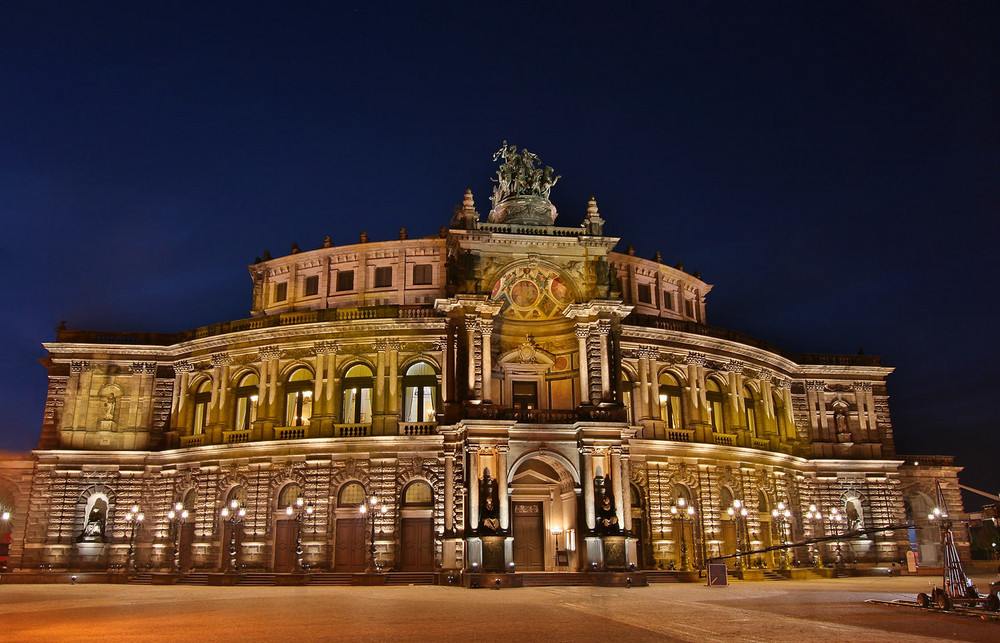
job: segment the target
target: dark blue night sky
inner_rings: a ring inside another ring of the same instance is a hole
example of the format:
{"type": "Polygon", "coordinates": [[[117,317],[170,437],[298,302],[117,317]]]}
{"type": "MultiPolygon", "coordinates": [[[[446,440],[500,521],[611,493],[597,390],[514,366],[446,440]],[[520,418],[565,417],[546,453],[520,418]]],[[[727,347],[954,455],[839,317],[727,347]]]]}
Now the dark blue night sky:
{"type": "Polygon", "coordinates": [[[0,211],[3,314],[0,333],[0,449],[27,451],[37,444],[46,389],[45,370],[37,363],[60,320],[77,329],[172,332],[249,315],[251,283],[245,266],[265,250],[284,256],[293,242],[312,250],[329,234],[337,245],[355,243],[364,228],[372,240],[435,234],[469,186],[486,213],[494,153],[504,139],[533,151],[563,177],[552,193],[563,226],[581,222],[589,195],[596,195],[608,232],[648,258],[658,251],[716,286],[708,300],[708,322],[746,332],[793,351],[878,354],[898,371],[888,379],[899,453],[957,455],[965,484],[995,492],[1000,488],[996,317],[1000,183],[1000,8],[996,2],[746,3],[394,3],[58,3],[8,2],[0,9],[0,211]]]}

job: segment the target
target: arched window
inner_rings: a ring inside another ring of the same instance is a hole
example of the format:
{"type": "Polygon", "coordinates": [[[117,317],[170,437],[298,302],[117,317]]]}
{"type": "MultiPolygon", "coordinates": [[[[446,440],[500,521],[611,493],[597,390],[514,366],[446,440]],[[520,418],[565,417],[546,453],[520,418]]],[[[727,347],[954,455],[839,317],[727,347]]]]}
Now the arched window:
{"type": "Polygon", "coordinates": [[[364,488],[359,482],[349,482],[342,486],[338,495],[338,506],[355,506],[363,504],[366,500],[366,493],[364,488]]]}
{"type": "Polygon", "coordinates": [[[278,508],[281,509],[294,506],[296,502],[296,500],[302,496],[302,489],[297,483],[291,483],[286,485],[281,491],[278,500],[278,508]]]}
{"type": "Polygon", "coordinates": [[[664,373],[659,376],[659,399],[660,415],[667,429],[678,429],[682,428],[681,412],[681,388],[676,378],[671,373],[664,373]]]}
{"type": "Polygon", "coordinates": [[[706,396],[710,423],[714,432],[719,433],[724,433],[726,429],[723,410],[723,395],[718,383],[713,379],[709,378],[706,382],[706,396]]]}
{"type": "Polygon", "coordinates": [[[313,385],[311,372],[305,368],[297,368],[289,376],[285,387],[286,403],[285,426],[299,426],[308,425],[311,417],[312,407],[312,393],[313,385]]]}
{"type": "Polygon", "coordinates": [[[629,425],[633,424],[634,412],[632,403],[633,401],[633,397],[632,390],[634,385],[627,373],[622,373],[622,402],[626,411],[627,421],[629,425]]]}
{"type": "Polygon", "coordinates": [[[252,423],[256,420],[259,385],[259,380],[256,374],[248,373],[241,378],[235,392],[236,405],[234,426],[236,430],[248,430],[252,428],[252,423]]]}
{"type": "Polygon", "coordinates": [[[242,486],[235,486],[228,492],[226,500],[227,506],[230,506],[233,501],[237,502],[239,506],[246,506],[246,492],[242,486]]]}
{"type": "Polygon", "coordinates": [[[346,372],[342,382],[343,390],[343,408],[342,421],[347,424],[364,423],[371,422],[373,379],[372,371],[366,366],[362,364],[356,364],[346,372]]]}
{"type": "Polygon", "coordinates": [[[437,382],[436,372],[433,367],[426,362],[417,362],[408,368],[403,378],[404,414],[403,421],[408,422],[432,422],[436,420],[437,382]]]}
{"type": "Polygon", "coordinates": [[[192,435],[198,435],[203,434],[208,422],[208,412],[212,396],[211,391],[212,385],[210,379],[205,379],[197,386],[194,398],[194,414],[192,426],[192,435]]]}
{"type": "Polygon", "coordinates": [[[755,393],[750,386],[744,386],[745,420],[746,428],[751,436],[756,437],[760,437],[757,431],[758,427],[757,418],[757,401],[755,393]]]}
{"type": "Polygon", "coordinates": [[[773,391],[772,396],[777,428],[779,438],[782,439],[789,437],[787,431],[788,427],[785,412],[784,400],[782,395],[777,391],[773,391]]]}
{"type": "Polygon", "coordinates": [[[196,509],[197,494],[197,490],[194,488],[190,488],[185,494],[183,498],[183,508],[189,510],[187,511],[192,512],[196,509]]]}
{"type": "Polygon", "coordinates": [[[411,507],[416,506],[431,506],[433,503],[433,494],[430,485],[422,481],[416,481],[407,485],[403,494],[403,505],[411,507]]]}

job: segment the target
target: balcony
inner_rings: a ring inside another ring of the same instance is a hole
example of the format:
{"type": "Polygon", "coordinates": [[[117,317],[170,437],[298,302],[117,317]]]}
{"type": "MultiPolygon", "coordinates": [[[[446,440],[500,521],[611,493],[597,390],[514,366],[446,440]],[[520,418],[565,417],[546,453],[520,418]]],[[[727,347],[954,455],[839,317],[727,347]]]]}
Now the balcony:
{"type": "Polygon", "coordinates": [[[716,445],[729,446],[736,446],[736,436],[731,434],[719,433],[712,433],[713,440],[716,445]]]}
{"type": "Polygon", "coordinates": [[[222,442],[225,444],[238,444],[250,442],[252,437],[252,429],[245,429],[247,430],[231,431],[222,431],[222,442]]]}
{"type": "Polygon", "coordinates": [[[280,440],[285,440],[302,439],[306,437],[306,426],[295,426],[293,427],[285,427],[275,428],[275,439],[280,440]]]}
{"type": "Polygon", "coordinates": [[[694,430],[674,429],[667,429],[667,440],[678,442],[694,442],[694,430]]]}
{"type": "Polygon", "coordinates": [[[399,429],[400,434],[407,436],[427,436],[436,434],[436,422],[400,422],[399,429]]]}
{"type": "Polygon", "coordinates": [[[575,409],[522,409],[503,407],[495,405],[469,404],[464,407],[464,415],[465,419],[503,420],[534,424],[572,424],[578,422],[608,422],[623,423],[627,422],[627,413],[623,407],[579,407],[575,409]]]}
{"type": "Polygon", "coordinates": [[[179,443],[181,448],[186,448],[200,446],[204,445],[204,434],[195,435],[179,436],[179,443]]]}
{"type": "Polygon", "coordinates": [[[335,432],[335,436],[343,438],[348,437],[367,437],[371,432],[371,423],[355,423],[353,424],[338,424],[334,425],[335,432]]]}
{"type": "Polygon", "coordinates": [[[763,450],[770,450],[771,448],[770,441],[767,439],[755,438],[751,438],[751,444],[754,449],[763,450]]]}

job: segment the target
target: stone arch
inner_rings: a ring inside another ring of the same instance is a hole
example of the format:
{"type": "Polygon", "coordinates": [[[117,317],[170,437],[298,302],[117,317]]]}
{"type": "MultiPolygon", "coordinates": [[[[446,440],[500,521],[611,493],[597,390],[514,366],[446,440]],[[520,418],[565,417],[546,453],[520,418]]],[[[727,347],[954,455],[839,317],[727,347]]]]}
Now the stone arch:
{"type": "Polygon", "coordinates": [[[560,453],[543,449],[527,452],[518,457],[514,462],[509,465],[508,479],[512,479],[522,465],[526,462],[532,459],[538,459],[552,467],[556,472],[560,474],[560,481],[564,481],[563,473],[567,473],[574,486],[580,486],[581,476],[577,466],[560,453]]]}
{"type": "Polygon", "coordinates": [[[108,530],[109,526],[114,524],[116,501],[115,491],[109,486],[100,483],[89,486],[83,490],[77,500],[74,518],[74,531],[77,535],[76,540],[82,542],[106,542],[111,536],[108,530]]]}
{"type": "Polygon", "coordinates": [[[343,364],[339,365],[338,374],[339,377],[345,377],[347,372],[352,368],[358,365],[365,366],[372,373],[372,377],[375,377],[376,365],[370,360],[360,356],[353,356],[350,358],[345,360],[343,364]]]}
{"type": "Polygon", "coordinates": [[[433,368],[439,376],[442,370],[439,361],[428,354],[418,353],[404,358],[399,364],[398,370],[400,374],[405,373],[412,366],[420,362],[425,362],[433,368]]]}
{"type": "Polygon", "coordinates": [[[309,372],[313,380],[315,377],[315,372],[313,366],[301,359],[296,359],[291,361],[279,369],[278,380],[281,381],[285,381],[297,370],[301,368],[305,369],[309,372]]]}

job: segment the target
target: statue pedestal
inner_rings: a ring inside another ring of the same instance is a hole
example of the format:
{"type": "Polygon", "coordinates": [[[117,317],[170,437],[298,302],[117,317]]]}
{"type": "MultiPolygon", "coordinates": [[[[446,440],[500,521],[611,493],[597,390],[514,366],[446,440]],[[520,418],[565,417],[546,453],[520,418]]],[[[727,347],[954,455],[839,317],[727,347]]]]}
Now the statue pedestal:
{"type": "Polygon", "coordinates": [[[626,567],[626,536],[607,536],[603,538],[604,556],[605,569],[625,571],[626,567]]]}
{"type": "Polygon", "coordinates": [[[506,566],[505,545],[506,537],[502,536],[481,536],[482,546],[482,570],[485,572],[503,572],[507,571],[506,566]]]}

